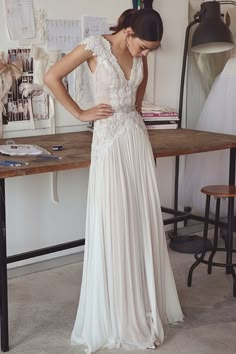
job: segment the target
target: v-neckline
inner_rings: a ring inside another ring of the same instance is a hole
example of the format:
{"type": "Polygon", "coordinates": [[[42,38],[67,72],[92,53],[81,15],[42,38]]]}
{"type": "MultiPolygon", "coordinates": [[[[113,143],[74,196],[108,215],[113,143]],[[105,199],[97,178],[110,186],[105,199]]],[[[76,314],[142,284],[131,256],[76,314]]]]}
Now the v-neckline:
{"type": "Polygon", "coordinates": [[[119,70],[122,74],[126,82],[130,82],[132,78],[133,74],[134,66],[136,60],[135,59],[137,58],[133,57],[133,59],[132,64],[130,72],[129,78],[126,78],[125,73],[118,61],[116,56],[115,55],[112,51],[111,42],[106,38],[103,35],[101,36],[104,41],[107,45],[107,47],[111,56],[119,70]]]}

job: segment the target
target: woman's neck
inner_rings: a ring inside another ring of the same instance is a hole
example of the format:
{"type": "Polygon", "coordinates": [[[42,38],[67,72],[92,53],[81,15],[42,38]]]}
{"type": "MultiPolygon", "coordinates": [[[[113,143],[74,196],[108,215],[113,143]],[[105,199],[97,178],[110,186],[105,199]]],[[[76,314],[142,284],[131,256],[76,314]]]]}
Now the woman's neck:
{"type": "Polygon", "coordinates": [[[121,31],[120,31],[113,35],[106,35],[105,38],[112,43],[112,44],[116,49],[121,51],[124,52],[128,51],[128,49],[126,43],[126,35],[122,29],[121,31]]]}

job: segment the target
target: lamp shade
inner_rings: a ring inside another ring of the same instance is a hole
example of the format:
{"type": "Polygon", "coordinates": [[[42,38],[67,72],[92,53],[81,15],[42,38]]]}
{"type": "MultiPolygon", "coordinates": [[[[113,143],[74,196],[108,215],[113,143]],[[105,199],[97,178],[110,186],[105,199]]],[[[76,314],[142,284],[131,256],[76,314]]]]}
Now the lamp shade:
{"type": "Polygon", "coordinates": [[[216,1],[209,1],[201,4],[201,9],[199,13],[199,20],[200,22],[195,31],[192,38],[192,51],[199,53],[213,53],[226,51],[232,49],[234,45],[232,34],[230,30],[221,18],[220,3],[216,1]]]}

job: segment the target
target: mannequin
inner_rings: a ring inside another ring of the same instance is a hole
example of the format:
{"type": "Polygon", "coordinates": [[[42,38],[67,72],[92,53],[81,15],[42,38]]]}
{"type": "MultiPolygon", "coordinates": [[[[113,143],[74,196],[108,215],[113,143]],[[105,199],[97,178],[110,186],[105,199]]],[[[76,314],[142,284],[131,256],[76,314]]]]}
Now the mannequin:
{"type": "MultiPolygon", "coordinates": [[[[236,106],[235,94],[236,90],[236,47],[231,51],[231,55],[226,63],[222,71],[216,78],[204,105],[195,129],[228,134],[236,134],[236,122],[235,118],[236,106]]],[[[194,212],[200,213],[204,213],[205,203],[205,197],[200,192],[201,187],[210,184],[228,184],[228,175],[229,155],[229,151],[220,151],[218,152],[203,153],[186,157],[186,162],[183,183],[185,191],[182,202],[186,205],[191,206],[194,212]]],[[[236,36],[236,6],[228,11],[224,18],[229,25],[235,39],[236,36]]],[[[221,216],[227,216],[227,201],[223,201],[221,211],[221,216]]],[[[213,211],[216,209],[213,202],[210,209],[213,211]]]]}

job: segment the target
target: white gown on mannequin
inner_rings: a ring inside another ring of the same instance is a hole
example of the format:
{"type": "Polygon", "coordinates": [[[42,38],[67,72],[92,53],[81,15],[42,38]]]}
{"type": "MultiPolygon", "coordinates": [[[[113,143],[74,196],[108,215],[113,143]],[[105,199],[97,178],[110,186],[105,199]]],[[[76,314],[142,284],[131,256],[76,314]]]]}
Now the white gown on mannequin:
{"type": "MultiPolygon", "coordinates": [[[[236,48],[234,47],[230,57],[221,73],[216,78],[213,84],[210,92],[204,105],[196,127],[197,130],[209,131],[226,134],[236,134],[236,80],[236,48]]],[[[229,178],[229,150],[211,152],[191,155],[186,157],[184,177],[182,183],[182,190],[183,194],[181,200],[183,205],[191,206],[195,212],[204,214],[205,208],[205,196],[200,191],[201,187],[211,184],[228,184],[229,178]]],[[[229,5],[228,15],[230,16],[230,28],[233,34],[234,40],[236,37],[236,8],[229,5]]],[[[227,216],[227,199],[221,201],[221,216],[227,216]]],[[[215,213],[215,203],[211,202],[211,211],[215,213]]]]}
{"type": "MultiPolygon", "coordinates": [[[[233,55],[227,62],[223,70],[215,80],[205,103],[198,122],[196,128],[198,130],[229,134],[236,134],[236,120],[235,116],[236,108],[236,56],[233,55]]],[[[203,213],[205,209],[205,196],[200,191],[201,187],[211,184],[228,184],[229,176],[229,150],[210,152],[192,155],[186,157],[184,180],[184,186],[183,203],[192,207],[195,212],[203,213]]],[[[227,216],[227,200],[222,200],[221,216],[227,216]]],[[[215,203],[212,203],[212,213],[215,209],[215,203]]]]}
{"type": "Polygon", "coordinates": [[[83,275],[78,311],[72,335],[72,344],[84,346],[88,354],[105,347],[116,348],[123,346],[129,349],[146,348],[155,341],[162,342],[164,337],[163,323],[183,321],[183,317],[169,260],[158,194],[153,155],[146,129],[142,119],[135,109],[135,101],[136,91],[142,79],[142,58],[134,58],[130,78],[126,79],[123,72],[111,50],[110,43],[103,37],[91,36],[83,42],[88,50],[92,50],[97,57],[97,66],[95,71],[90,77],[96,104],[103,102],[111,104],[114,110],[114,115],[107,119],[95,121],[93,137],[87,208],[86,235],[83,275]]]}

